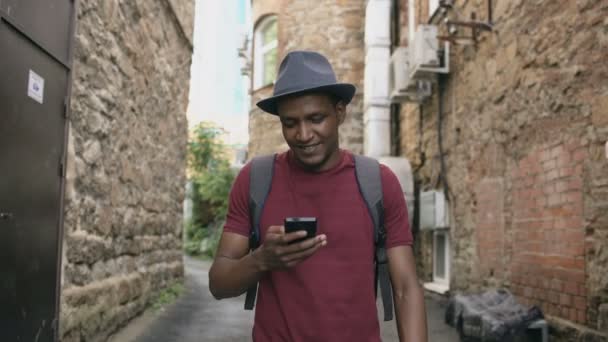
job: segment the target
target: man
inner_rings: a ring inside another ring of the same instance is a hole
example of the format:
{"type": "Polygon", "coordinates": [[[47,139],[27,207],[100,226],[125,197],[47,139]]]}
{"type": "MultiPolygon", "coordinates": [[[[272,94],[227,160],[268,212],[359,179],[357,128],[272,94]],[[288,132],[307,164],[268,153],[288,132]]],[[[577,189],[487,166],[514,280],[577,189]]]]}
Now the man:
{"type": "MultiPolygon", "coordinates": [[[[210,290],[217,299],[238,296],[259,281],[253,336],[253,341],[381,341],[375,299],[373,222],[356,182],[353,154],[339,148],[339,126],[345,121],[346,107],[356,91],[352,84],[337,83],[333,70],[325,57],[315,52],[295,51],[288,54],[281,64],[273,96],[256,104],[266,112],[279,116],[289,151],[276,156],[271,190],[266,199],[261,219],[261,245],[249,254],[251,223],[249,208],[250,163],[242,169],[232,188],[226,223],[214,262],[210,270],[210,290]],[[299,217],[318,218],[317,236],[292,244],[288,243],[306,236],[304,232],[286,233],[282,224],[285,217],[299,217]]],[[[381,166],[387,253],[395,306],[397,328],[401,341],[426,341],[426,316],[422,289],[417,281],[406,204],[397,178],[387,167],[381,166]]]]}

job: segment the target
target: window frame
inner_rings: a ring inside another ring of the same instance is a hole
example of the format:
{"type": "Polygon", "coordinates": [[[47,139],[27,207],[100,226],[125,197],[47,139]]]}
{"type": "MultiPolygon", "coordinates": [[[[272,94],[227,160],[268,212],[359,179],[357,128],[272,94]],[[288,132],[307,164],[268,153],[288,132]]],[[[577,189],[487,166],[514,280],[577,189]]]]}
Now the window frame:
{"type": "MultiPolygon", "coordinates": [[[[265,57],[271,50],[278,54],[278,33],[276,39],[263,45],[263,41],[264,33],[273,25],[277,25],[277,31],[278,29],[278,21],[276,15],[269,15],[261,19],[254,32],[254,52],[253,85],[254,90],[265,87],[274,83],[274,80],[266,83],[264,79],[266,72],[265,57]]],[[[275,72],[274,70],[276,79],[276,69],[275,72]]],[[[275,70],[277,66],[275,65],[275,70]]]]}
{"type": "Polygon", "coordinates": [[[450,235],[448,229],[437,229],[433,231],[433,283],[438,284],[445,286],[449,289],[450,271],[450,235]],[[445,242],[444,247],[444,277],[438,277],[437,266],[438,266],[437,253],[438,244],[437,242],[439,234],[443,236],[445,242]]]}

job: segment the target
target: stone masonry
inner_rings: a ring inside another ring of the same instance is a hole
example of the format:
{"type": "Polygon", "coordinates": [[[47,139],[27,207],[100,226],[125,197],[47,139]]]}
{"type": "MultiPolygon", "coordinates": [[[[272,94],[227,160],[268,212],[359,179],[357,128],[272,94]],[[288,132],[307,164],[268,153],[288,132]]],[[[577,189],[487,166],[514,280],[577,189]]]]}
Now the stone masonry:
{"type": "MultiPolygon", "coordinates": [[[[262,17],[275,14],[278,20],[278,48],[279,62],[291,50],[315,50],[325,55],[333,65],[339,81],[353,83],[357,88],[357,93],[348,108],[347,119],[340,129],[340,146],[360,154],[363,149],[363,83],[364,61],[364,32],[365,0],[329,0],[311,1],[289,0],[255,0],[253,4],[253,22],[257,23],[262,17]]],[[[256,102],[272,94],[272,85],[267,87],[253,90],[249,128],[250,137],[249,148],[249,157],[286,150],[288,146],[284,143],[278,118],[264,113],[255,106],[256,102]]]]}
{"type": "Polygon", "coordinates": [[[110,0],[100,2],[81,0],[79,6],[75,52],[67,171],[62,278],[60,334],[61,341],[101,341],[144,309],[159,290],[183,277],[182,248],[182,206],[185,182],[187,125],[185,117],[191,56],[194,1],[157,0],[135,1],[110,0]]]}
{"type": "MultiPolygon", "coordinates": [[[[477,291],[486,287],[507,286],[523,303],[539,305],[550,320],[552,336],[558,341],[608,341],[608,231],[608,162],[604,149],[608,135],[608,67],[605,62],[608,55],[608,3],[597,0],[535,2],[520,1],[494,1],[494,31],[481,33],[478,45],[452,47],[450,72],[445,82],[445,93],[438,99],[436,82],[433,95],[419,110],[418,105],[404,105],[401,114],[401,149],[411,162],[424,189],[441,188],[437,122],[439,100],[444,110],[441,128],[451,213],[451,291],[477,291]]],[[[486,19],[486,1],[456,1],[456,6],[465,21],[474,10],[480,20],[486,19]]],[[[423,274],[427,281],[432,261],[428,261],[431,238],[424,236],[418,240],[423,274]]],[[[407,22],[402,21],[401,37],[407,37],[407,22]]],[[[462,27],[459,33],[468,34],[462,27]]]]}

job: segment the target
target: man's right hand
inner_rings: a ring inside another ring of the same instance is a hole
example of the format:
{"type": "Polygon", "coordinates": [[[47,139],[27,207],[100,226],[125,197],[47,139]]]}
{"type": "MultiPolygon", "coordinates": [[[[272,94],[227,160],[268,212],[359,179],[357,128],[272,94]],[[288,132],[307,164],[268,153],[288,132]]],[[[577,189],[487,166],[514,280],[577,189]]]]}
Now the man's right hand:
{"type": "Polygon", "coordinates": [[[326,235],[322,234],[316,236],[297,243],[289,244],[290,242],[306,236],[306,231],[299,231],[291,233],[285,233],[284,226],[270,226],[267,230],[263,244],[252,253],[257,262],[258,266],[261,271],[269,271],[283,269],[293,267],[306,259],[312,255],[320,248],[327,244],[327,240],[326,235]]]}

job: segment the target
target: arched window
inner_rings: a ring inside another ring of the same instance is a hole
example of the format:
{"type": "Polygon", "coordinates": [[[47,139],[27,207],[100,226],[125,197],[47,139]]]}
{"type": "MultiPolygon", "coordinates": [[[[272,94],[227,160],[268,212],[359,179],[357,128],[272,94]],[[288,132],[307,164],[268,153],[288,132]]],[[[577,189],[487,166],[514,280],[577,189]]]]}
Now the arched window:
{"type": "Polygon", "coordinates": [[[255,53],[254,66],[254,89],[256,89],[271,84],[275,81],[277,69],[277,48],[278,44],[277,35],[277,21],[276,16],[270,16],[263,19],[256,28],[254,36],[255,36],[254,49],[255,53]]]}

